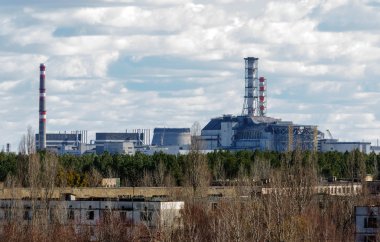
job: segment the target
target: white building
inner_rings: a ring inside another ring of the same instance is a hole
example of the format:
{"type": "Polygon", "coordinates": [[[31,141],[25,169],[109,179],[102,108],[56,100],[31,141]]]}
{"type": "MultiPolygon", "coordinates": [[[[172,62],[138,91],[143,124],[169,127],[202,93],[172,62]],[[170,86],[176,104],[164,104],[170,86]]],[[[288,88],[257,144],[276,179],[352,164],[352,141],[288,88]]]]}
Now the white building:
{"type": "Polygon", "coordinates": [[[144,154],[149,155],[153,155],[154,153],[158,153],[162,152],[163,153],[172,155],[176,155],[180,154],[181,155],[185,155],[189,153],[189,145],[179,146],[171,145],[173,146],[148,146],[136,147],[136,151],[138,151],[144,154]]]}
{"type": "Polygon", "coordinates": [[[103,178],[101,184],[102,187],[106,187],[111,188],[120,187],[120,178],[103,178]]]}
{"type": "Polygon", "coordinates": [[[322,139],[318,141],[318,148],[320,152],[336,151],[341,152],[343,153],[347,151],[349,152],[357,149],[358,150],[364,153],[369,154],[371,151],[371,143],[369,142],[343,142],[339,141],[336,139],[322,139]]]}

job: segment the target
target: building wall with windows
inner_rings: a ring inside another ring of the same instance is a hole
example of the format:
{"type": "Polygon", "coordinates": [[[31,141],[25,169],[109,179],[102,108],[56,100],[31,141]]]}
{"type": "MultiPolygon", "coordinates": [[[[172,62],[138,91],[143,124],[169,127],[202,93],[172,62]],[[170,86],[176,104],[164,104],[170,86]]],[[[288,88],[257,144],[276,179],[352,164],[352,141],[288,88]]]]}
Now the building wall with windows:
{"type": "Polygon", "coordinates": [[[372,242],[379,241],[380,237],[380,232],[379,228],[380,224],[380,206],[355,206],[355,242],[372,242]]]}
{"type": "Polygon", "coordinates": [[[115,153],[126,152],[130,151],[134,153],[134,147],[133,150],[127,148],[133,146],[133,147],[140,146],[143,144],[144,136],[144,134],[140,133],[96,133],[96,138],[95,142],[96,148],[96,152],[97,154],[101,154],[106,151],[110,153],[111,152],[115,153]]]}
{"type": "MultiPolygon", "coordinates": [[[[78,200],[76,201],[49,201],[49,218],[57,220],[63,224],[73,223],[78,226],[94,226],[106,222],[108,218],[112,217],[118,219],[127,226],[129,225],[142,223],[151,228],[158,228],[164,226],[178,226],[181,218],[181,211],[184,207],[184,201],[156,201],[152,200],[146,201],[141,200],[135,201],[131,200],[121,201],[102,201],[78,200]]],[[[0,225],[6,225],[9,220],[22,221],[21,223],[27,223],[32,220],[34,216],[41,211],[45,211],[46,206],[43,201],[17,200],[0,200],[0,225]]]]}
{"type": "MultiPolygon", "coordinates": [[[[311,187],[305,187],[305,189],[312,189],[313,193],[316,194],[320,194],[336,196],[345,196],[358,195],[362,193],[362,184],[360,183],[342,182],[333,182],[335,183],[330,183],[322,184],[311,187]]],[[[264,187],[260,187],[258,192],[264,195],[265,195],[273,193],[284,193],[291,190],[291,188],[284,187],[282,188],[264,187]]]]}

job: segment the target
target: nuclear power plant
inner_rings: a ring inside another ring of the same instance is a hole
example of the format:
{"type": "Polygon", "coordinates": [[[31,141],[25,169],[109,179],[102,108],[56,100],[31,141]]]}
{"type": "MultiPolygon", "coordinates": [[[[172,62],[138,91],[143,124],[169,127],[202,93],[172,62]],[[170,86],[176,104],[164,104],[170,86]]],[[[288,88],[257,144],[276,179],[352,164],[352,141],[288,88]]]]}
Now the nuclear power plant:
{"type": "Polygon", "coordinates": [[[209,150],[219,149],[238,150],[264,150],[284,152],[285,151],[291,151],[297,148],[304,150],[316,150],[318,145],[318,139],[323,138],[324,134],[318,130],[316,125],[306,125],[294,124],[290,121],[283,121],[279,119],[266,116],[267,110],[267,80],[263,77],[258,77],[258,64],[259,58],[252,57],[244,58],[245,62],[245,93],[243,107],[241,115],[237,116],[229,115],[224,115],[221,117],[214,118],[202,129],[201,136],[204,149],[209,150]]]}
{"type": "MultiPolygon", "coordinates": [[[[291,121],[284,121],[280,119],[267,116],[267,104],[268,100],[267,89],[267,80],[264,76],[259,77],[259,58],[248,56],[245,60],[245,87],[243,106],[241,114],[235,116],[231,114],[213,118],[207,123],[201,131],[201,136],[194,140],[200,141],[202,152],[211,152],[215,150],[261,150],[282,152],[291,151],[296,149],[314,151],[336,151],[343,152],[358,149],[363,152],[380,151],[368,142],[341,142],[331,137],[325,140],[323,132],[319,131],[317,125],[295,124],[291,121]]],[[[149,129],[135,129],[130,132],[96,132],[94,140],[88,140],[87,130],[66,131],[55,133],[47,133],[46,104],[46,68],[45,64],[40,64],[39,107],[39,132],[35,136],[37,150],[46,150],[60,154],[66,154],[81,155],[90,153],[99,154],[106,152],[113,154],[125,154],[132,155],[136,152],[151,154],[158,152],[173,154],[185,154],[189,152],[192,138],[190,128],[155,128],[151,142],[149,129]]]]}

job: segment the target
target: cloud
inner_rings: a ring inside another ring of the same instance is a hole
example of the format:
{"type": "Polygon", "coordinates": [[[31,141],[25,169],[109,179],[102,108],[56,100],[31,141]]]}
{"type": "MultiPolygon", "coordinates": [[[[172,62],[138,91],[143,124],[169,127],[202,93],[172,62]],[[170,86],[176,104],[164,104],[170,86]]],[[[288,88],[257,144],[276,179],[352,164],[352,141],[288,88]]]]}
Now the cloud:
{"type": "Polygon", "coordinates": [[[380,86],[378,82],[380,54],[380,38],[377,25],[379,14],[376,2],[352,0],[271,1],[239,0],[207,1],[175,0],[108,0],[96,1],[86,0],[48,1],[4,0],[0,12],[0,92],[1,136],[0,145],[10,141],[15,148],[19,138],[29,123],[37,130],[38,114],[38,65],[42,62],[47,64],[48,131],[88,129],[92,135],[97,131],[122,131],[126,129],[164,127],[190,127],[195,120],[204,125],[210,118],[226,114],[241,114],[244,92],[244,57],[251,56],[259,57],[259,75],[268,78],[268,115],[302,124],[318,124],[321,130],[330,129],[336,137],[347,140],[375,140],[380,132],[379,123],[380,86]]]}
{"type": "Polygon", "coordinates": [[[332,9],[324,9],[326,13],[321,16],[321,20],[318,26],[318,29],[324,31],[338,32],[345,31],[360,31],[362,32],[370,30],[374,31],[379,31],[380,27],[376,23],[380,21],[380,15],[378,11],[367,3],[365,4],[361,1],[346,1],[339,6],[332,9]]]}

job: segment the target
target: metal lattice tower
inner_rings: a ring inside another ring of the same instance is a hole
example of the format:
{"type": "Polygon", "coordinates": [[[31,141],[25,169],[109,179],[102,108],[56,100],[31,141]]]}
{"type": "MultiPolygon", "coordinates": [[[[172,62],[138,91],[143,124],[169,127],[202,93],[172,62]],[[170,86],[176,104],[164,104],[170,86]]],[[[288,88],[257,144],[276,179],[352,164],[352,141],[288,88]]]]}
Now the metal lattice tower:
{"type": "Polygon", "coordinates": [[[244,58],[245,62],[245,91],[244,102],[243,106],[242,115],[255,116],[260,116],[262,117],[266,115],[267,105],[267,96],[266,92],[267,90],[267,86],[266,79],[263,77],[258,78],[258,62],[259,58],[252,57],[244,58]]]}
{"type": "Polygon", "coordinates": [[[257,100],[258,94],[258,58],[252,57],[246,57],[248,58],[244,58],[245,62],[245,90],[244,103],[243,108],[242,115],[247,115],[252,116],[256,115],[257,100]]]}

